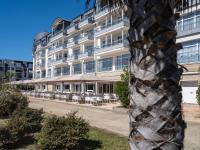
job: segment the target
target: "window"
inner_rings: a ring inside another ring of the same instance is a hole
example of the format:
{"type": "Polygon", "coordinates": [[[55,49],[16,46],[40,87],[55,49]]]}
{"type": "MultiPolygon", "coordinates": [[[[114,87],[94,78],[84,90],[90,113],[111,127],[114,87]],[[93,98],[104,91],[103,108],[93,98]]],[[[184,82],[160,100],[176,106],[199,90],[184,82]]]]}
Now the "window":
{"type": "Polygon", "coordinates": [[[86,62],[84,65],[84,72],[87,73],[91,73],[95,72],[95,61],[88,61],[90,62],[86,62]]]}
{"type": "Polygon", "coordinates": [[[61,68],[55,68],[54,71],[54,76],[61,76],[61,68]]]}
{"type": "Polygon", "coordinates": [[[200,47],[199,43],[200,45],[200,40],[195,40],[193,41],[188,42],[184,43],[183,44],[183,49],[179,51],[178,51],[177,55],[177,59],[178,63],[183,64],[188,63],[199,62],[200,60],[200,55],[199,51],[200,49],[199,45],[200,47]]]}
{"type": "Polygon", "coordinates": [[[112,71],[112,58],[108,58],[100,60],[99,59],[98,66],[100,72],[105,71],[112,71]]]}
{"type": "Polygon", "coordinates": [[[81,74],[82,73],[81,68],[81,64],[74,64],[73,67],[73,74],[81,74]]]}
{"type": "Polygon", "coordinates": [[[125,68],[126,67],[128,67],[129,58],[129,54],[124,54],[126,55],[121,55],[116,57],[116,63],[115,61],[116,70],[121,70],[125,68]]]}
{"type": "Polygon", "coordinates": [[[177,27],[176,27],[178,32],[185,31],[190,31],[196,28],[199,28],[200,26],[200,11],[195,11],[197,12],[193,12],[185,15],[180,18],[177,22],[177,27]]]}
{"type": "Polygon", "coordinates": [[[109,93],[113,93],[113,83],[102,83],[104,84],[99,84],[99,93],[102,94],[109,93]]]}
{"type": "Polygon", "coordinates": [[[66,66],[64,67],[63,68],[63,75],[70,75],[70,66],[66,66]]]}
{"type": "Polygon", "coordinates": [[[68,84],[64,84],[63,87],[64,91],[65,91],[69,92],[70,90],[70,85],[68,84]]]}
{"type": "Polygon", "coordinates": [[[51,69],[48,69],[48,75],[47,73],[48,78],[51,78],[51,69]]]}

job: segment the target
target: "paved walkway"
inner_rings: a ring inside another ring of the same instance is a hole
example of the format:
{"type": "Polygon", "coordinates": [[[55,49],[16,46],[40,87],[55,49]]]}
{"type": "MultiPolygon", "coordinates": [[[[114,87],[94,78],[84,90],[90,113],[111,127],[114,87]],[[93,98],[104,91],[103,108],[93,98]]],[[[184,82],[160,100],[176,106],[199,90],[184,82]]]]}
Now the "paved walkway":
{"type": "Polygon", "coordinates": [[[58,102],[51,100],[46,100],[34,98],[29,98],[30,102],[30,107],[38,109],[39,108],[43,108],[44,111],[48,113],[55,114],[61,116],[62,116],[72,111],[78,111],[78,115],[82,117],[87,120],[90,124],[92,126],[105,129],[122,135],[127,136],[128,134],[128,114],[123,112],[124,113],[119,112],[115,112],[108,110],[104,109],[100,109],[88,106],[82,106],[73,104],[69,104],[60,102],[58,102]]]}
{"type": "MultiPolygon", "coordinates": [[[[107,130],[108,130],[115,133],[126,136],[128,135],[129,127],[128,128],[129,122],[128,115],[125,111],[121,112],[116,112],[111,110],[101,109],[93,107],[88,106],[84,106],[72,104],[50,100],[39,99],[35,98],[29,98],[30,102],[29,107],[37,109],[42,108],[45,112],[62,116],[72,111],[78,111],[78,116],[80,116],[87,120],[90,124],[92,126],[93,126],[107,130]]],[[[198,121],[193,122],[191,118],[192,118],[189,114],[189,118],[187,114],[186,120],[190,120],[187,123],[188,126],[186,130],[185,145],[185,150],[200,150],[200,122],[198,121]]],[[[187,112],[190,110],[186,108],[187,112]]]]}

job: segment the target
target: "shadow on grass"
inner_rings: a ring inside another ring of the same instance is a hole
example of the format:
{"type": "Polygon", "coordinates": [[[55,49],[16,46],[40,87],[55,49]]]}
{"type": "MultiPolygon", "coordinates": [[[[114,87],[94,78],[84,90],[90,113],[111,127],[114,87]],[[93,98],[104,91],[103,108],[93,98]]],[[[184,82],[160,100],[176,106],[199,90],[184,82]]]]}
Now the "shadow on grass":
{"type": "Polygon", "coordinates": [[[98,149],[101,148],[102,148],[102,143],[100,141],[88,139],[86,139],[80,143],[80,146],[81,150],[94,150],[98,148],[98,149]]]}
{"type": "MultiPolygon", "coordinates": [[[[16,143],[10,143],[4,147],[2,148],[5,150],[16,149],[23,148],[29,145],[33,145],[35,142],[34,136],[32,135],[28,135],[26,136],[21,139],[21,140],[16,143]]],[[[1,146],[0,149],[1,150],[1,146]]]]}

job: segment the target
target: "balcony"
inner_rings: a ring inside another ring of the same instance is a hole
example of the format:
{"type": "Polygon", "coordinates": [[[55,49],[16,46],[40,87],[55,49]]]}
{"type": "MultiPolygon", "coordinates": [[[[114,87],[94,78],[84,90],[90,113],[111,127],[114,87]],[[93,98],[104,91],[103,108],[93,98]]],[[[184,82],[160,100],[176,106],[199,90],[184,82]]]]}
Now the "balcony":
{"type": "Polygon", "coordinates": [[[114,31],[118,30],[122,28],[127,27],[129,26],[129,22],[127,18],[122,19],[121,17],[120,19],[114,20],[113,20],[112,24],[108,24],[108,25],[97,28],[96,33],[95,31],[95,35],[96,37],[101,36],[105,34],[107,34],[114,31]]]}
{"type": "Polygon", "coordinates": [[[79,29],[77,24],[73,24],[69,26],[67,30],[67,34],[72,34],[74,32],[78,31],[79,29]]]}
{"type": "Polygon", "coordinates": [[[105,6],[100,9],[101,10],[96,11],[95,17],[95,21],[96,20],[108,14],[109,13],[109,9],[108,6],[105,6]]]}
{"type": "Polygon", "coordinates": [[[79,28],[82,28],[87,27],[88,24],[90,24],[94,23],[94,18],[92,17],[88,17],[90,18],[86,18],[79,23],[79,28]]]}
{"type": "Polygon", "coordinates": [[[62,65],[64,62],[65,64],[66,58],[63,57],[63,58],[53,60],[51,63],[51,64],[55,66],[58,65],[62,65]]]}
{"type": "Polygon", "coordinates": [[[60,77],[62,75],[61,72],[57,72],[59,73],[55,72],[54,75],[54,77],[60,77]]]}
{"type": "Polygon", "coordinates": [[[57,40],[63,37],[64,36],[64,32],[61,30],[62,31],[58,31],[53,33],[50,41],[52,42],[57,40]]]}
{"type": "Polygon", "coordinates": [[[67,48],[70,48],[76,45],[77,43],[78,45],[78,38],[72,38],[74,39],[69,39],[67,44],[67,48]]]}
{"type": "Polygon", "coordinates": [[[83,34],[79,37],[78,42],[79,44],[91,41],[94,39],[94,34],[92,33],[85,33],[83,34]]]}
{"type": "Polygon", "coordinates": [[[79,55],[79,59],[83,59],[90,58],[94,56],[94,49],[93,48],[91,49],[85,50],[85,52],[79,55]]]}
{"type": "Polygon", "coordinates": [[[49,48],[48,54],[50,54],[58,52],[63,50],[64,48],[65,50],[66,45],[57,45],[59,46],[49,48]]]}
{"type": "Polygon", "coordinates": [[[44,69],[45,67],[45,63],[40,64],[36,65],[37,68],[40,69],[44,69]]]}
{"type": "Polygon", "coordinates": [[[110,44],[100,46],[102,47],[98,47],[95,49],[95,53],[96,55],[100,54],[104,54],[104,53],[108,54],[109,52],[111,53],[121,51],[124,49],[122,48],[128,48],[128,42],[127,40],[121,41],[123,40],[117,40],[115,41],[114,41],[110,44]]]}
{"type": "Polygon", "coordinates": [[[177,34],[178,32],[177,37],[181,37],[194,34],[200,33],[200,22],[193,22],[195,23],[190,23],[183,26],[184,25],[179,25],[181,26],[177,27],[177,34]]]}
{"type": "Polygon", "coordinates": [[[67,57],[67,61],[75,61],[79,59],[79,55],[77,55],[71,54],[73,55],[70,55],[67,57]]]}

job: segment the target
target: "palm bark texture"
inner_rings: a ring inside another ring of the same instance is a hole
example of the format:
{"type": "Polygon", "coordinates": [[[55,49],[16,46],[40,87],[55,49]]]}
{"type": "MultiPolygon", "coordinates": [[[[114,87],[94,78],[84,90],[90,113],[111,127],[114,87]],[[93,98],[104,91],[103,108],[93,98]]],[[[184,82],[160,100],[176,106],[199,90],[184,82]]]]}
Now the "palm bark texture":
{"type": "MultiPolygon", "coordinates": [[[[180,17],[178,12],[189,8],[191,4],[198,3],[198,1],[190,0],[113,0],[107,0],[107,3],[116,6],[122,6],[126,5],[127,11],[130,21],[129,36],[128,38],[130,46],[130,52],[131,56],[129,68],[129,93],[130,107],[129,111],[130,121],[130,129],[129,142],[132,150],[179,150],[183,149],[184,131],[186,127],[186,123],[184,121],[182,116],[181,105],[182,99],[181,88],[179,84],[180,78],[183,72],[183,68],[177,64],[177,51],[182,48],[182,44],[176,44],[176,28],[175,30],[176,20],[180,17]]],[[[104,4],[106,0],[103,0],[104,4]]]]}
{"type": "Polygon", "coordinates": [[[180,78],[183,70],[177,63],[177,51],[182,48],[180,44],[176,44],[176,32],[175,27],[179,14],[174,12],[176,5],[175,1],[149,0],[133,0],[129,3],[130,27],[129,31],[130,53],[131,53],[130,68],[129,96],[130,102],[130,135],[129,137],[131,150],[179,150],[183,148],[184,132],[186,125],[182,117],[181,105],[182,99],[181,88],[179,85],[180,78]]]}

